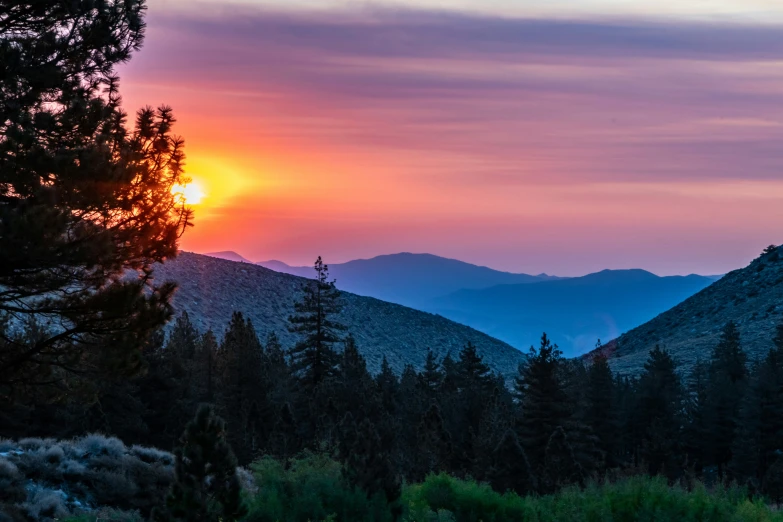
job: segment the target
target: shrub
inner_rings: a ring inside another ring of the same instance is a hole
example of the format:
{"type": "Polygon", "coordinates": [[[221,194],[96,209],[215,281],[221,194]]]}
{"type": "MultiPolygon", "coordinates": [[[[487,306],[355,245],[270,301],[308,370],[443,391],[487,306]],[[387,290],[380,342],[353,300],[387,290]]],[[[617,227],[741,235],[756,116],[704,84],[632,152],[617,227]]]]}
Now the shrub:
{"type": "Polygon", "coordinates": [[[593,484],[583,489],[573,488],[562,490],[556,494],[539,497],[520,497],[513,493],[501,495],[485,486],[471,481],[464,481],[443,474],[429,476],[424,483],[406,487],[402,496],[408,509],[405,520],[411,522],[446,520],[450,514],[455,522],[508,522],[521,520],[535,522],[575,521],[691,521],[718,522],[728,520],[737,521],[783,521],[783,514],[771,511],[762,501],[749,502],[746,490],[735,486],[725,488],[719,487],[709,491],[702,484],[696,484],[690,492],[679,486],[670,486],[663,478],[633,477],[615,483],[593,484]]]}
{"type": "Polygon", "coordinates": [[[65,499],[65,494],[61,491],[57,491],[49,489],[35,488],[31,493],[27,501],[22,504],[22,509],[34,520],[59,519],[66,517],[70,514],[65,499]]]}
{"type": "Polygon", "coordinates": [[[536,520],[535,503],[522,498],[514,493],[501,494],[491,489],[488,485],[469,480],[459,480],[444,473],[428,476],[423,483],[407,486],[403,493],[403,504],[409,508],[405,520],[412,522],[422,520],[447,520],[449,513],[455,522],[470,521],[478,521],[489,522],[510,520],[536,520]]]}
{"type": "Polygon", "coordinates": [[[23,485],[23,476],[19,471],[16,465],[4,459],[0,459],[0,502],[13,503],[23,501],[26,497],[26,492],[23,485]]]}
{"type": "Polygon", "coordinates": [[[136,457],[143,462],[150,464],[157,463],[174,466],[174,458],[172,454],[158,449],[136,445],[133,445],[130,450],[130,454],[136,457]]]}
{"type": "Polygon", "coordinates": [[[45,443],[43,439],[37,438],[23,438],[18,443],[16,447],[24,451],[34,451],[44,447],[45,443]]]}
{"type": "MultiPolygon", "coordinates": [[[[621,477],[612,482],[592,483],[583,488],[572,487],[551,495],[522,497],[512,492],[500,494],[487,485],[471,480],[462,480],[443,473],[429,475],[423,483],[406,485],[403,489],[401,500],[405,510],[402,520],[406,522],[586,522],[601,521],[720,522],[728,520],[736,522],[783,522],[783,513],[771,510],[762,500],[748,501],[748,490],[735,485],[708,489],[697,481],[686,488],[680,485],[671,486],[664,478],[653,478],[637,475],[621,477]]],[[[325,455],[307,453],[284,464],[271,458],[263,458],[252,465],[258,491],[248,495],[249,513],[247,522],[288,522],[338,520],[386,521],[392,519],[389,506],[365,495],[346,483],[341,465],[325,455]]]]}
{"type": "Polygon", "coordinates": [[[126,451],[124,444],[118,439],[113,437],[108,437],[98,434],[90,434],[76,441],[75,446],[82,451],[84,455],[91,456],[96,456],[105,455],[118,458],[124,455],[126,451]]]}
{"type": "Polygon", "coordinates": [[[386,500],[377,495],[370,499],[364,492],[348,484],[344,477],[342,466],[324,454],[306,453],[300,457],[289,461],[287,467],[272,458],[264,458],[252,464],[251,468],[254,474],[257,491],[249,500],[249,513],[245,520],[249,522],[286,522],[335,520],[346,521],[360,520],[371,522],[392,521],[392,516],[386,500]]]}
{"type": "MultiPolygon", "coordinates": [[[[5,504],[0,512],[17,513],[10,516],[12,520],[21,520],[21,513],[33,520],[45,520],[55,517],[61,519],[75,509],[82,509],[91,506],[97,509],[114,508],[119,513],[134,513],[137,518],[149,515],[153,507],[161,504],[173,478],[173,456],[163,451],[135,446],[127,449],[117,438],[108,438],[101,435],[91,435],[71,441],[29,438],[16,443],[9,441],[0,441],[0,446],[5,451],[0,452],[0,502],[5,504]],[[25,484],[29,484],[29,492],[23,488],[25,484]]],[[[127,517],[117,520],[135,520],[127,517]]]]}

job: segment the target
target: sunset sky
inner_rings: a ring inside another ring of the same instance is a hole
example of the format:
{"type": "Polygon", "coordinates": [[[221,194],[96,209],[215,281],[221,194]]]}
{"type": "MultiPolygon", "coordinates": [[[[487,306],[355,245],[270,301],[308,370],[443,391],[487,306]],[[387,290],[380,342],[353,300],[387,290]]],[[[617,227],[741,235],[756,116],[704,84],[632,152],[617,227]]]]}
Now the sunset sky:
{"type": "Polygon", "coordinates": [[[319,254],[330,263],[400,251],[428,252],[511,271],[576,275],[606,268],[645,268],[660,274],[721,273],[743,266],[767,244],[783,242],[783,2],[776,0],[549,0],[406,0],[391,2],[320,0],[260,0],[196,2],[149,0],[147,39],[143,49],[120,71],[127,110],[164,103],[173,106],[188,154],[188,173],[206,195],[196,207],[196,225],[183,239],[181,248],[198,252],[232,249],[253,260],[279,259],[292,264],[308,264],[319,254]]]}

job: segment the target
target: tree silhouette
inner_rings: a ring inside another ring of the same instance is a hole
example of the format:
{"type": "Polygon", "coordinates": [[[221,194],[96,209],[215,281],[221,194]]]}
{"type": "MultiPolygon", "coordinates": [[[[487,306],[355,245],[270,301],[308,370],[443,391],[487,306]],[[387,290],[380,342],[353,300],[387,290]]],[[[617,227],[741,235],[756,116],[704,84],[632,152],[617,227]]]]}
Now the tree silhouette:
{"type": "Polygon", "coordinates": [[[421,373],[421,381],[424,388],[428,393],[431,396],[435,394],[442,383],[444,375],[440,365],[431,349],[428,349],[423,369],[421,373]]]}
{"type": "Polygon", "coordinates": [[[683,407],[684,394],[680,378],[676,371],[677,364],[668,351],[656,346],[650,353],[639,380],[637,402],[636,406],[632,413],[632,420],[639,435],[639,450],[641,459],[649,465],[649,474],[656,475],[664,472],[672,476],[676,476],[682,463],[680,450],[682,445],[683,407]]]}
{"type": "Polygon", "coordinates": [[[707,398],[705,402],[704,415],[706,427],[701,443],[707,454],[710,463],[717,465],[719,477],[723,478],[725,468],[730,461],[735,432],[738,425],[739,409],[747,382],[747,356],[742,348],[739,331],[736,324],[731,321],[725,325],[718,343],[711,355],[707,381],[707,398]]]}
{"type": "Polygon", "coordinates": [[[215,416],[211,407],[205,405],[200,408],[195,417],[188,425],[181,439],[180,446],[175,451],[175,481],[166,499],[165,509],[157,510],[152,517],[157,521],[165,522],[203,520],[228,522],[241,519],[247,512],[241,498],[241,487],[236,470],[237,462],[227,441],[224,422],[219,417],[215,416]]]}
{"type": "Polygon", "coordinates": [[[521,405],[520,440],[535,468],[541,465],[549,439],[556,428],[565,424],[569,416],[568,397],[559,376],[560,367],[562,363],[562,354],[556,345],[553,345],[547,336],[543,333],[539,349],[531,348],[528,362],[520,367],[520,374],[516,381],[516,389],[521,405]]]}
{"type": "Polygon", "coordinates": [[[585,421],[599,440],[599,445],[606,461],[607,467],[613,467],[615,463],[614,458],[618,425],[616,419],[616,410],[614,406],[614,379],[605,356],[599,355],[593,359],[592,363],[588,370],[587,395],[587,410],[585,414],[585,421]]]}
{"type": "Polygon", "coordinates": [[[291,351],[293,361],[292,368],[306,390],[311,391],[327,378],[335,375],[339,359],[334,349],[334,345],[342,340],[339,334],[346,328],[334,318],[342,309],[339,299],[339,292],[336,288],[334,282],[328,280],[328,268],[319,256],[315,262],[316,280],[304,283],[302,300],[294,304],[295,314],[289,317],[289,331],[300,334],[302,338],[291,351]]]}
{"type": "Polygon", "coordinates": [[[774,340],[774,346],[760,363],[756,365],[751,382],[739,410],[737,435],[734,442],[731,467],[735,475],[742,480],[754,480],[757,484],[764,480],[770,467],[779,460],[780,443],[783,432],[783,324],[777,326],[777,334],[774,340]]]}
{"type": "Polygon", "coordinates": [[[564,429],[558,426],[551,435],[545,450],[544,463],[542,477],[544,491],[551,492],[561,487],[582,481],[584,477],[584,471],[574,454],[573,448],[564,429]]]}
{"type": "Polygon", "coordinates": [[[0,205],[0,313],[21,326],[36,320],[39,334],[33,339],[0,332],[0,400],[39,400],[44,391],[59,396],[74,388],[74,383],[97,374],[133,375],[143,368],[140,350],[145,338],[170,317],[173,283],[152,284],[153,263],[176,256],[179,237],[191,221],[191,211],[172,192],[172,187],[183,182],[183,140],[172,134],[173,116],[170,107],[140,110],[132,131],[126,125],[127,115],[122,109],[115,66],[128,60],[142,43],[144,28],[144,0],[108,0],[100,2],[3,2],[0,7],[0,205]]]}
{"type": "Polygon", "coordinates": [[[502,493],[509,490],[524,495],[536,490],[537,485],[536,478],[532,471],[526,455],[515,433],[509,429],[504,434],[502,438],[492,453],[492,465],[487,474],[490,478],[490,483],[494,489],[502,493]]]}
{"type": "Polygon", "coordinates": [[[259,448],[259,409],[263,401],[263,392],[262,385],[264,378],[262,348],[250,319],[246,321],[241,313],[235,311],[219,351],[220,389],[218,395],[218,402],[221,413],[225,416],[229,431],[229,440],[237,456],[243,464],[250,461],[259,448]]]}

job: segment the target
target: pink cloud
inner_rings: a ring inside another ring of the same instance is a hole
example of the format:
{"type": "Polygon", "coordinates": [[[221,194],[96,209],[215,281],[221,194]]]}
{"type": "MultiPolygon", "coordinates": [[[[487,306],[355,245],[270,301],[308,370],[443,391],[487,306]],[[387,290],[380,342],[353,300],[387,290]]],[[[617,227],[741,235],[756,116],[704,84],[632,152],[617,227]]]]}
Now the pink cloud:
{"type": "Polygon", "coordinates": [[[342,259],[401,250],[431,251],[508,269],[573,273],[595,268],[638,266],[666,272],[720,272],[740,265],[774,238],[781,216],[779,200],[753,195],[779,192],[783,158],[783,74],[776,65],[783,59],[783,33],[778,28],[671,24],[535,21],[409,11],[384,11],[336,14],[282,13],[243,8],[206,19],[184,13],[150,13],[147,46],[122,73],[129,105],[165,101],[175,106],[194,164],[205,154],[243,162],[243,176],[264,178],[266,193],[238,196],[202,212],[203,218],[184,244],[203,250],[235,248],[247,255],[305,261],[318,252],[342,259]],[[753,192],[735,189],[748,180],[757,183],[753,192]]]}

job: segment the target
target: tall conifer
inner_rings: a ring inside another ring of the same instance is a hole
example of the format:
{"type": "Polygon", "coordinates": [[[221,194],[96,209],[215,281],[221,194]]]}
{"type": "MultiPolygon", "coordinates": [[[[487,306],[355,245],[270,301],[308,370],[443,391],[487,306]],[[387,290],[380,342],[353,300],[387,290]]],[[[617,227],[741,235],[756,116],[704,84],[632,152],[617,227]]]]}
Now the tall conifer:
{"type": "Polygon", "coordinates": [[[342,308],[340,301],[340,293],[335,286],[335,282],[329,280],[328,268],[319,256],[314,265],[316,278],[305,283],[302,288],[303,298],[294,305],[295,313],[289,317],[289,331],[300,335],[300,340],[291,351],[293,363],[292,370],[298,377],[306,393],[311,391],[326,379],[335,374],[339,359],[334,347],[337,343],[342,341],[341,334],[346,328],[336,318],[342,308]]]}
{"type": "Polygon", "coordinates": [[[654,475],[664,472],[672,477],[677,476],[684,463],[682,452],[683,403],[684,395],[680,378],[676,371],[677,364],[668,351],[657,346],[650,353],[642,374],[639,379],[638,386],[637,402],[632,414],[639,438],[637,450],[642,461],[647,463],[650,473],[654,475]]]}
{"type": "Polygon", "coordinates": [[[565,425],[569,417],[568,397],[558,375],[562,362],[562,352],[543,333],[539,349],[531,347],[527,363],[520,366],[520,374],[516,381],[516,390],[521,402],[520,441],[534,467],[541,465],[547,444],[552,434],[557,427],[565,425]]]}
{"type": "Polygon", "coordinates": [[[725,325],[718,343],[712,352],[709,366],[706,399],[704,412],[706,424],[706,428],[702,442],[707,454],[709,462],[717,466],[719,477],[723,478],[726,466],[731,460],[731,452],[738,421],[739,408],[747,383],[747,357],[741,345],[740,335],[736,323],[730,322],[725,325]]]}
{"type": "Polygon", "coordinates": [[[208,522],[229,522],[241,519],[246,513],[246,507],[242,504],[240,482],[236,472],[237,462],[227,441],[224,422],[214,414],[212,408],[204,405],[198,411],[195,417],[188,425],[175,452],[175,481],[166,499],[165,508],[155,511],[153,518],[158,522],[189,522],[198,520],[208,522]]]}

